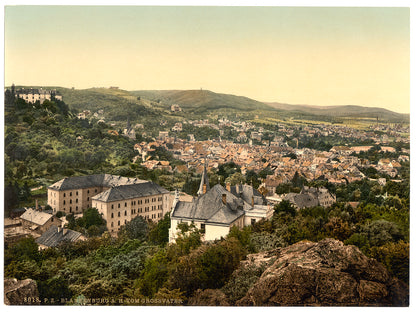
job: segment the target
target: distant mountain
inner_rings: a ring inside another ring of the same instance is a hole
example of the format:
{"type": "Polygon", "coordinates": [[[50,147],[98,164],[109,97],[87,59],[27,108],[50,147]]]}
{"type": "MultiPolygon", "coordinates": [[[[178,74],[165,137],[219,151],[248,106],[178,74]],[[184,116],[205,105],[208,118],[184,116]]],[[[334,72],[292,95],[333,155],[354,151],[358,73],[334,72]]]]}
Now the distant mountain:
{"type": "Polygon", "coordinates": [[[131,93],[135,95],[144,97],[154,101],[160,100],[161,104],[167,107],[173,104],[178,104],[181,108],[194,113],[202,113],[220,109],[231,109],[245,111],[264,110],[269,111],[276,110],[272,107],[262,102],[251,99],[246,97],[227,94],[216,93],[211,91],[205,90],[169,90],[152,91],[147,90],[143,91],[132,91],[131,93]]]}
{"type": "Polygon", "coordinates": [[[403,114],[391,111],[383,108],[373,107],[367,107],[355,105],[326,106],[298,105],[279,103],[265,103],[276,109],[287,111],[304,113],[305,114],[322,115],[334,117],[368,118],[379,118],[379,120],[383,120],[393,122],[410,122],[410,114],[403,114]]]}

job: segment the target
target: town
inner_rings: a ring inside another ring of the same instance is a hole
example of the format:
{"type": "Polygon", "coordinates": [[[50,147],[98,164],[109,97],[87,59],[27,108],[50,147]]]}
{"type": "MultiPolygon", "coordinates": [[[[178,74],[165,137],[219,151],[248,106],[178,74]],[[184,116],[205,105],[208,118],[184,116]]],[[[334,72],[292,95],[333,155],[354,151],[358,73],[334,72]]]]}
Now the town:
{"type": "MultiPolygon", "coordinates": [[[[384,123],[376,118],[359,127],[337,122],[303,122],[291,119],[278,122],[256,115],[249,120],[242,121],[232,115],[205,119],[160,119],[156,129],[150,129],[133,118],[116,122],[109,120],[104,109],[71,113],[59,91],[42,89],[17,89],[13,87],[5,93],[7,116],[12,116],[10,125],[20,120],[23,127],[32,126],[37,114],[43,116],[40,122],[48,122],[57,115],[80,128],[63,139],[76,149],[94,140],[96,146],[105,141],[110,156],[113,141],[115,150],[122,146],[124,155],[109,161],[101,150],[97,150],[103,163],[115,162],[118,169],[104,169],[102,164],[92,171],[78,167],[78,174],[54,175],[62,178],[28,188],[14,183],[19,198],[25,193],[26,201],[35,205],[18,204],[12,207],[5,219],[4,238],[7,245],[32,244],[33,253],[38,255],[53,251],[65,254],[65,260],[72,258],[66,253],[78,246],[85,246],[99,239],[99,246],[115,245],[124,248],[125,244],[152,244],[164,252],[182,247],[179,257],[190,257],[191,250],[197,248],[221,248],[225,244],[233,244],[233,238],[237,238],[240,247],[233,246],[229,252],[242,252],[237,258],[242,260],[247,252],[257,252],[290,245],[304,239],[317,241],[324,237],[331,237],[360,247],[373,256],[379,243],[372,242],[372,232],[387,231],[385,243],[401,245],[408,233],[406,213],[398,219],[394,212],[407,210],[410,155],[410,128],[406,123],[384,123]],[[382,214],[390,221],[378,220],[377,214],[382,214]],[[85,132],[85,127],[96,131],[85,132]]],[[[193,296],[195,290],[191,284],[182,284],[170,270],[164,277],[183,291],[178,295],[169,294],[171,299],[193,296]]],[[[63,294],[73,296],[78,290],[62,287],[59,295],[42,296],[43,303],[63,301],[63,294]]],[[[26,278],[10,261],[15,247],[9,247],[7,274],[26,278]]],[[[151,291],[144,284],[138,288],[141,294],[159,301],[161,288],[151,291]]],[[[7,144],[7,162],[20,165],[21,156],[7,144]]],[[[187,114],[178,104],[170,106],[165,114],[187,114]]],[[[134,275],[142,283],[150,283],[142,266],[134,275]]],[[[18,137],[8,128],[7,142],[18,137]]],[[[234,263],[224,278],[229,279],[236,267],[234,263]]],[[[94,291],[84,291],[90,303],[94,291]]],[[[62,172],[75,173],[73,169],[63,168],[62,172]]],[[[21,178],[33,172],[26,168],[21,178]]],[[[19,168],[11,167],[9,171],[19,173],[19,168]]],[[[232,254],[226,254],[224,260],[228,262],[232,254]]],[[[157,257],[146,250],[147,257],[157,257]]],[[[50,289],[41,288],[44,293],[51,293],[50,289]]],[[[113,294],[107,293],[111,301],[115,300],[113,294]]]]}

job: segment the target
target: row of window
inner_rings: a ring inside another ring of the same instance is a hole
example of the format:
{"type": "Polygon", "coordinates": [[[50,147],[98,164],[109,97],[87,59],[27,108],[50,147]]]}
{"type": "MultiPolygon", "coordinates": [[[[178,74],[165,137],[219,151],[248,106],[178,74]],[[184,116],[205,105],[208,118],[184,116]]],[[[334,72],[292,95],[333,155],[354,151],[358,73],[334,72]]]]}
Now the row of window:
{"type": "MultiPolygon", "coordinates": [[[[72,207],[69,207],[69,213],[76,212],[82,211],[81,210],[77,205],[75,208],[75,211],[73,211],[72,207]]],[[[63,211],[66,212],[66,208],[64,207],[63,206],[63,211]]],[[[87,205],[87,208],[89,208],[89,205],[87,205]]]]}
{"type": "MultiPolygon", "coordinates": [[[[73,195],[72,192],[69,192],[69,196],[71,197],[73,195]]],[[[64,191],[63,196],[64,197],[66,197],[66,193],[64,191]]],[[[95,193],[99,192],[98,191],[98,189],[95,189],[95,193]]],[[[90,190],[87,190],[87,194],[91,193],[90,192],[90,190]]],[[[77,192],[76,190],[75,195],[78,196],[78,191],[77,192]]],[[[54,197],[56,197],[56,193],[54,193],[54,197]]]]}
{"type": "MultiPolygon", "coordinates": [[[[162,205],[157,205],[157,209],[156,206],[151,206],[152,208],[152,210],[161,209],[162,209],[162,205]]],[[[131,204],[131,206],[135,206],[136,205],[136,201],[132,201],[131,204]]],[[[121,208],[121,204],[119,202],[117,205],[117,208],[121,208]]],[[[142,200],[140,200],[139,199],[138,204],[142,204],[142,200]]],[[[127,207],[127,202],[124,202],[124,207],[127,207]]],[[[114,209],[114,204],[111,204],[111,209],[114,209]]],[[[149,207],[145,207],[146,210],[144,211],[148,211],[149,207]]],[[[102,209],[102,204],[101,207],[102,209]]],[[[141,209],[143,208],[138,208],[141,209]]]]}

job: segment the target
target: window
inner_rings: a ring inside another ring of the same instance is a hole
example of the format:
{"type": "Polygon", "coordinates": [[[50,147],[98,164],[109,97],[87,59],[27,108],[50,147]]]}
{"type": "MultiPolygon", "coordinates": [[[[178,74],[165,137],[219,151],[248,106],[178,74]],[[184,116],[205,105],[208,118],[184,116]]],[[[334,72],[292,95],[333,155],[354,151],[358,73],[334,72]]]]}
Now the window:
{"type": "Polygon", "coordinates": [[[118,221],[118,226],[120,226],[120,221],[118,221]]]}
{"type": "Polygon", "coordinates": [[[111,208],[114,209],[114,205],[112,203],[111,208]]]}
{"type": "Polygon", "coordinates": [[[90,192],[90,190],[87,190],[87,194],[91,193],[90,192]]]}
{"type": "Polygon", "coordinates": [[[70,192],[69,196],[72,196],[72,192],[70,192]]]}
{"type": "Polygon", "coordinates": [[[72,204],[72,199],[70,199],[70,204],[72,204]]]}
{"type": "Polygon", "coordinates": [[[111,227],[114,227],[114,223],[112,221],[111,223],[111,227]]]}
{"type": "Polygon", "coordinates": [[[112,212],[111,214],[111,218],[114,218],[114,214],[112,212]]]}
{"type": "Polygon", "coordinates": [[[204,233],[205,233],[205,224],[202,224],[201,222],[201,232],[204,233]]]}
{"type": "Polygon", "coordinates": [[[254,225],[256,223],[256,219],[251,219],[251,225],[254,225]]]}
{"type": "Polygon", "coordinates": [[[78,196],[78,191],[76,191],[76,196],[78,196]]]}
{"type": "Polygon", "coordinates": [[[76,203],[78,203],[78,197],[76,200],[76,203]]]}
{"type": "Polygon", "coordinates": [[[127,207],[127,203],[126,201],[124,206],[127,207]]]}
{"type": "Polygon", "coordinates": [[[78,211],[78,206],[76,206],[76,211],[78,211]]]}
{"type": "Polygon", "coordinates": [[[120,212],[118,212],[118,217],[120,217],[120,212]]]}
{"type": "Polygon", "coordinates": [[[97,189],[95,189],[95,193],[97,193],[97,189]]]}
{"type": "Polygon", "coordinates": [[[63,193],[63,197],[66,197],[66,193],[63,193]]]}
{"type": "Polygon", "coordinates": [[[89,201],[89,197],[87,197],[87,201],[89,201]]]}
{"type": "Polygon", "coordinates": [[[127,216],[127,211],[125,209],[124,214],[124,216],[127,216]]]}
{"type": "Polygon", "coordinates": [[[67,204],[66,203],[65,199],[64,201],[63,199],[63,205],[67,204]]]}
{"type": "Polygon", "coordinates": [[[120,203],[118,203],[118,208],[120,208],[120,203]]]}

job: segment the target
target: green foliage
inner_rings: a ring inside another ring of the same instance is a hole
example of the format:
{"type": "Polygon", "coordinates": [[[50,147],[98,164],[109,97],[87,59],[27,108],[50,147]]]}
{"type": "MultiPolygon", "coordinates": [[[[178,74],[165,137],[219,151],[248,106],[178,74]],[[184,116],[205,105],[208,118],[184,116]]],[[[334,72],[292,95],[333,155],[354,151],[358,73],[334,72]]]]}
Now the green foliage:
{"type": "Polygon", "coordinates": [[[165,249],[161,249],[152,257],[147,259],[145,263],[144,270],[141,277],[136,284],[139,289],[141,294],[145,296],[152,297],[167,282],[169,275],[169,262],[167,254],[165,249]]]}
{"type": "Polygon", "coordinates": [[[163,219],[160,220],[149,232],[149,237],[148,235],[149,240],[152,244],[161,245],[165,245],[169,240],[170,217],[170,213],[166,213],[163,219]]]}
{"type": "Polygon", "coordinates": [[[33,237],[29,236],[30,237],[20,239],[20,240],[10,246],[5,248],[4,261],[6,267],[9,264],[13,261],[22,260],[30,261],[31,260],[36,261],[40,258],[40,254],[38,250],[38,246],[33,237]]]}
{"type": "Polygon", "coordinates": [[[122,226],[119,231],[119,236],[121,237],[125,236],[129,239],[136,239],[142,241],[146,240],[147,237],[149,232],[149,227],[145,219],[141,216],[137,216],[134,218],[129,222],[125,225],[122,226]]]}
{"type": "Polygon", "coordinates": [[[279,204],[275,205],[274,210],[274,214],[277,215],[281,213],[288,214],[293,217],[295,217],[297,213],[296,209],[292,203],[290,201],[286,200],[282,200],[279,204]]]}
{"type": "Polygon", "coordinates": [[[390,242],[382,246],[373,246],[369,252],[369,255],[385,265],[389,272],[407,284],[409,284],[409,276],[410,254],[409,250],[410,244],[401,240],[397,242],[390,242]]]}
{"type": "Polygon", "coordinates": [[[191,296],[197,289],[219,288],[222,287],[231,275],[233,271],[237,268],[245,253],[240,244],[235,238],[231,238],[211,245],[203,245],[192,251],[187,255],[180,257],[174,270],[169,277],[170,287],[182,289],[187,297],[191,296]]]}

